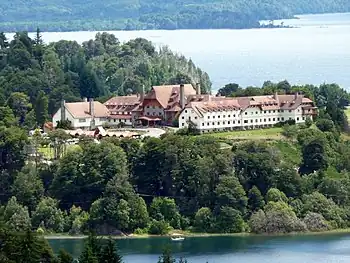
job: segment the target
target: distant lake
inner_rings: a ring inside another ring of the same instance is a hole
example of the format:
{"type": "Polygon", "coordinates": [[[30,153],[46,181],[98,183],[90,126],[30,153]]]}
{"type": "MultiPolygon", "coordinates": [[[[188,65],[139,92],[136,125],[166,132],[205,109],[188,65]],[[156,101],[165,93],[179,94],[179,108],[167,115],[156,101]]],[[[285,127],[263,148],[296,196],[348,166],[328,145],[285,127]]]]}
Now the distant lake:
{"type": "MultiPolygon", "coordinates": [[[[350,88],[350,13],[343,14],[307,15],[297,16],[301,19],[284,20],[284,24],[299,27],[295,28],[234,30],[205,30],[147,31],[112,31],[122,42],[138,37],[146,38],[158,45],[168,45],[171,49],[191,58],[195,63],[209,74],[213,83],[213,88],[217,89],[226,84],[232,82],[238,83],[242,86],[255,85],[261,86],[265,80],[279,81],[286,79],[294,84],[320,84],[324,82],[335,82],[346,88],[350,88]]],[[[43,37],[46,42],[58,41],[63,39],[81,42],[93,38],[96,32],[68,32],[66,33],[44,33],[43,37]]],[[[274,21],[277,26],[282,21],[274,21]]]]}
{"type": "MultiPolygon", "coordinates": [[[[187,238],[182,242],[171,242],[169,238],[122,239],[117,241],[119,249],[124,258],[125,263],[156,263],[163,247],[169,246],[177,258],[182,257],[186,258],[189,263],[289,263],[346,263],[350,262],[350,236],[343,234],[334,234],[330,235],[300,236],[274,237],[260,237],[256,236],[240,237],[213,237],[187,238]]],[[[83,244],[83,240],[51,240],[50,243],[56,252],[63,248],[72,254],[77,258],[82,250],[83,244]]]]}

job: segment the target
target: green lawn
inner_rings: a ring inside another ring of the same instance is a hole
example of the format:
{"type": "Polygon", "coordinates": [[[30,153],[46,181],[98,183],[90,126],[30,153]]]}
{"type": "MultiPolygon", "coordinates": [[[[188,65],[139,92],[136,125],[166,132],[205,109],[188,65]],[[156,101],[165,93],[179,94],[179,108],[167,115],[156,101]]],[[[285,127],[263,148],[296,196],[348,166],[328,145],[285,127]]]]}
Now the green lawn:
{"type": "Polygon", "coordinates": [[[206,135],[212,136],[218,138],[227,139],[254,140],[261,140],[259,139],[268,140],[277,140],[282,139],[284,138],[281,133],[282,132],[282,128],[269,128],[267,129],[245,130],[238,131],[222,132],[208,134],[206,135]]]}
{"type": "Polygon", "coordinates": [[[346,108],[348,109],[345,109],[345,113],[348,119],[349,122],[350,120],[350,108],[346,108]]]}
{"type": "MultiPolygon", "coordinates": [[[[51,160],[54,158],[54,152],[53,148],[47,147],[40,147],[38,150],[39,152],[43,154],[43,155],[46,159],[51,160]]],[[[81,146],[77,145],[71,144],[73,145],[67,145],[67,147],[66,152],[77,149],[77,148],[81,148],[79,147],[81,146]]]]}

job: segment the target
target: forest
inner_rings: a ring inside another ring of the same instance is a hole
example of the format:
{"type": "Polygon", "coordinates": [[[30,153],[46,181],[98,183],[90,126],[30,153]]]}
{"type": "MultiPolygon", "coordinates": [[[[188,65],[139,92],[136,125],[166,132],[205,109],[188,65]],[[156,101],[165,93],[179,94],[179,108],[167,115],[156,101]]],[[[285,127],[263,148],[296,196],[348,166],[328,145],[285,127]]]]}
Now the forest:
{"type": "MultiPolygon", "coordinates": [[[[97,97],[102,101],[112,95],[135,93],[144,84],[148,87],[156,84],[200,81],[204,92],[210,92],[210,78],[189,60],[164,48],[158,50],[147,40],[137,39],[121,44],[112,34],[97,34],[95,39],[81,44],[69,41],[61,41],[47,45],[43,43],[39,31],[32,41],[25,32],[20,32],[10,41],[0,34],[0,153],[0,258],[12,262],[27,262],[19,259],[33,258],[33,262],[53,262],[52,252],[41,237],[49,234],[84,235],[93,232],[99,235],[166,235],[175,230],[185,233],[230,233],[277,234],[328,231],[350,227],[350,141],[348,121],[345,111],[350,101],[349,93],[335,84],[293,86],[285,80],[275,84],[267,80],[262,87],[241,87],[233,82],[218,90],[219,95],[240,96],[280,93],[288,95],[297,91],[314,100],[318,108],[319,116],[300,125],[281,123],[282,135],[279,140],[240,140],[218,137],[213,134],[199,135],[192,131],[168,132],[160,138],[128,139],[106,138],[96,144],[91,138],[81,137],[74,147],[67,147],[68,136],[63,130],[57,129],[44,138],[38,132],[28,138],[28,130],[41,126],[57,108],[60,100],[74,101],[86,97],[97,97]],[[49,144],[54,148],[55,155],[50,162],[42,161],[36,153],[49,144]],[[28,247],[19,253],[21,247],[28,247]]],[[[90,238],[81,262],[103,262],[101,251],[114,251],[114,247],[96,248],[90,238]]]]}
{"type": "Polygon", "coordinates": [[[297,14],[344,12],[350,12],[350,3],[346,0],[321,0],[317,1],[297,0],[275,0],[271,1],[251,0],[190,0],[171,1],[165,0],[138,0],[118,1],[108,0],[104,1],[60,0],[43,1],[37,0],[28,1],[15,0],[11,1],[1,1],[0,6],[0,31],[13,32],[25,30],[33,33],[38,26],[44,31],[57,31],[128,30],[164,29],[170,30],[177,29],[207,29],[230,28],[250,28],[259,27],[259,20],[269,20],[293,17],[297,14]]]}
{"type": "Polygon", "coordinates": [[[174,53],[167,47],[163,47],[158,50],[151,42],[144,39],[138,38],[122,44],[114,35],[105,33],[98,33],[94,40],[89,40],[80,45],[74,41],[61,41],[48,44],[43,43],[39,29],[35,38],[31,39],[26,32],[17,32],[12,40],[7,40],[4,33],[0,33],[0,106],[11,106],[14,116],[19,119],[20,124],[30,129],[43,125],[58,109],[62,98],[68,102],[81,101],[82,97],[95,98],[103,102],[112,96],[123,95],[140,92],[144,84],[147,92],[153,85],[172,84],[177,84],[181,82],[192,83],[200,82],[202,86],[202,91],[206,93],[211,90],[211,83],[208,75],[195,66],[193,62],[180,55],[174,53]]]}

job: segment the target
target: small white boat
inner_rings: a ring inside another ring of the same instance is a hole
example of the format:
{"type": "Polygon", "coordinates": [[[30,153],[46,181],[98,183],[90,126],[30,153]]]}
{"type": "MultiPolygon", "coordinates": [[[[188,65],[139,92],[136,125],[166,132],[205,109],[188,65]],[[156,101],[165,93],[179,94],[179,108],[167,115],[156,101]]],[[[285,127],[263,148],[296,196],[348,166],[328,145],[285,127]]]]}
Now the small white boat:
{"type": "Polygon", "coordinates": [[[171,240],[174,241],[182,241],[186,238],[182,237],[171,237],[171,240]]]}
{"type": "Polygon", "coordinates": [[[171,240],[176,242],[183,241],[185,239],[182,235],[178,234],[173,234],[171,238],[171,240]]]}

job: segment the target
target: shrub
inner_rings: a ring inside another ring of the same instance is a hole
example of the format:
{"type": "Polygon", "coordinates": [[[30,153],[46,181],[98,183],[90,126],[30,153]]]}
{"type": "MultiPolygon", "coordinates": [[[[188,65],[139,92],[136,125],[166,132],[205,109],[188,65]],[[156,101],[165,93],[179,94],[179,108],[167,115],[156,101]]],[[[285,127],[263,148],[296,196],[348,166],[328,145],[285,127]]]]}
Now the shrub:
{"type": "Polygon", "coordinates": [[[164,235],[168,234],[171,229],[169,223],[163,220],[158,221],[156,220],[152,220],[152,221],[149,228],[149,234],[158,235],[164,235]]]}
{"type": "Polygon", "coordinates": [[[203,207],[196,212],[194,225],[195,225],[196,230],[200,232],[210,232],[213,226],[213,222],[214,220],[213,215],[210,209],[211,208],[203,207]]]}
{"type": "Polygon", "coordinates": [[[266,231],[266,216],[264,211],[260,209],[257,212],[253,213],[248,223],[252,233],[265,233],[266,231]]]}
{"type": "Polygon", "coordinates": [[[330,229],[330,226],[321,214],[318,213],[308,212],[305,217],[303,221],[306,225],[309,231],[317,232],[320,231],[325,231],[330,229]]]}

